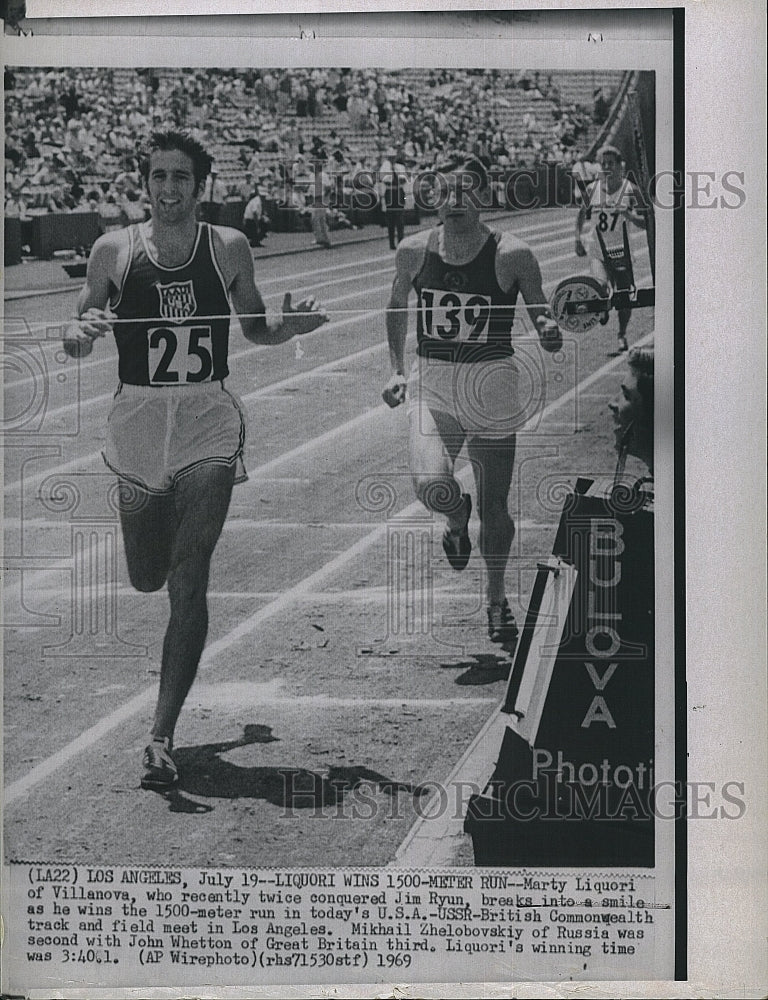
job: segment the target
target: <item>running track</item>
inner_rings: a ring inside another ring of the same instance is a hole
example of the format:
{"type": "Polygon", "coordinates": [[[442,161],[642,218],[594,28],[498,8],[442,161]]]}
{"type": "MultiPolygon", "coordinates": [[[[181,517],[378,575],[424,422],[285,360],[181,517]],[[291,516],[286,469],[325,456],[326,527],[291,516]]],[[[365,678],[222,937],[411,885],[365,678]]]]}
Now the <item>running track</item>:
{"type": "MultiPolygon", "coordinates": [[[[136,594],[128,585],[116,525],[106,499],[112,481],[99,458],[117,365],[114,344],[103,340],[80,366],[59,360],[55,340],[33,347],[53,374],[42,388],[29,366],[5,363],[5,421],[25,412],[45,413],[38,444],[8,435],[5,442],[5,858],[89,863],[264,866],[471,863],[471,849],[461,834],[461,804],[446,811],[434,789],[452,779],[484,781],[500,740],[498,709],[509,659],[486,639],[480,559],[476,552],[462,575],[453,573],[442,558],[438,533],[409,490],[405,408],[390,412],[379,399],[388,369],[383,313],[392,277],[392,256],[384,240],[257,262],[257,280],[269,306],[277,307],[285,290],[319,297],[332,321],[315,333],[276,348],[253,348],[233,328],[229,386],[243,398],[249,415],[248,483],[238,487],[213,564],[210,598],[211,629],[200,673],[181,718],[176,740],[183,778],[179,789],[166,797],[139,790],[140,761],[153,706],[168,596],[136,594]],[[95,593],[86,581],[108,571],[115,558],[117,620],[104,629],[105,586],[95,593]],[[62,655],[74,621],[86,631],[78,655],[62,655]],[[72,486],[80,492],[79,506],[71,510],[72,486]]],[[[544,408],[521,435],[510,506],[518,526],[508,573],[508,593],[519,620],[525,612],[537,558],[549,553],[557,517],[558,485],[582,474],[609,473],[614,461],[607,403],[616,393],[623,360],[609,357],[615,342],[615,317],[551,359],[521,341],[518,356],[525,370],[546,373],[544,408]]],[[[531,243],[540,261],[547,295],[558,281],[584,267],[573,255],[573,212],[554,210],[503,217],[497,224],[531,243]]],[[[72,314],[76,291],[7,302],[7,331],[35,337],[72,314]]],[[[654,315],[646,309],[632,318],[630,344],[651,337],[654,315]]],[[[650,284],[647,266],[638,266],[636,278],[650,284]]],[[[529,336],[522,311],[518,334],[529,336]]]]}

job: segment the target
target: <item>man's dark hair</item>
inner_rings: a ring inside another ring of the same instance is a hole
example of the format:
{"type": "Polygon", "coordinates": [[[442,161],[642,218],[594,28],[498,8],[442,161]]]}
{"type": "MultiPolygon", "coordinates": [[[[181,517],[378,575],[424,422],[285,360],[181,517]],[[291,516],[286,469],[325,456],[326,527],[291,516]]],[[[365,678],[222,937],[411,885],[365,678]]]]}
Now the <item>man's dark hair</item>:
{"type": "Polygon", "coordinates": [[[147,186],[151,154],[155,152],[180,151],[189,157],[193,165],[193,173],[197,192],[210,172],[213,161],[210,155],[199,142],[186,132],[172,130],[154,131],[139,153],[139,168],[145,184],[147,186]]]}
{"type": "Polygon", "coordinates": [[[435,168],[435,172],[442,173],[450,173],[458,171],[475,174],[479,179],[479,186],[478,190],[483,191],[488,187],[488,173],[487,168],[483,162],[478,157],[462,157],[458,156],[439,163],[435,168]]]}
{"type": "Polygon", "coordinates": [[[645,420],[652,426],[654,414],[654,348],[633,348],[628,357],[628,367],[636,378],[637,388],[643,402],[645,420]]]}

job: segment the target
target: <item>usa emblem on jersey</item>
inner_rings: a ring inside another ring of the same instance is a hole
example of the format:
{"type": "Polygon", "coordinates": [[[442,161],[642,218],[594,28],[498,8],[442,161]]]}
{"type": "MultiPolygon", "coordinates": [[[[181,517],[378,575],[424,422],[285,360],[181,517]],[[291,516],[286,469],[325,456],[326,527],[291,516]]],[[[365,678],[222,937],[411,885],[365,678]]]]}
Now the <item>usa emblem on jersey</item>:
{"type": "Polygon", "coordinates": [[[197,305],[194,293],[193,280],[181,282],[174,282],[167,284],[156,283],[156,287],[159,295],[159,315],[165,319],[172,320],[182,320],[193,315],[196,311],[197,305]]]}

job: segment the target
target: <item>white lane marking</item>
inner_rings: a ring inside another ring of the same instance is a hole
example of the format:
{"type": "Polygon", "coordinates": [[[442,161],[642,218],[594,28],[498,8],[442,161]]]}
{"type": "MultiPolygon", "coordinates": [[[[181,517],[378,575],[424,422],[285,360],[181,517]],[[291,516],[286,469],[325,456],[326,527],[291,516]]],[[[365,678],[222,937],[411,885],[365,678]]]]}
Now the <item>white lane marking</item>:
{"type": "MultiPolygon", "coordinates": [[[[254,488],[256,478],[261,474],[272,470],[284,462],[296,459],[317,448],[321,448],[341,435],[347,435],[373,418],[380,416],[389,411],[389,407],[383,404],[363,412],[345,423],[335,426],[325,433],[310,439],[254,469],[249,472],[249,481],[239,488],[244,489],[254,488]]],[[[36,582],[41,584],[60,570],[59,566],[22,575],[18,582],[4,589],[4,594],[15,597],[20,590],[34,586],[36,582]]],[[[98,559],[103,559],[103,549],[107,542],[103,539],[95,543],[91,543],[90,551],[95,552],[98,559]]],[[[66,464],[71,467],[80,463],[76,462],[66,464]]],[[[40,476],[41,482],[46,476],[40,476]]],[[[100,457],[100,453],[93,454],[100,457]]]]}
{"type": "MultiPolygon", "coordinates": [[[[312,377],[317,373],[383,350],[388,346],[385,340],[344,357],[323,364],[305,372],[301,372],[248,393],[241,398],[248,402],[280,389],[312,377]]],[[[97,451],[43,471],[27,480],[27,484],[30,488],[43,482],[47,477],[80,468],[92,462],[100,463],[101,451],[97,451]]],[[[314,442],[321,444],[333,439],[338,431],[350,426],[350,422],[306,442],[297,449],[277,457],[267,464],[266,468],[273,468],[283,457],[287,458],[300,453],[304,454],[314,442]]],[[[11,494],[15,488],[20,485],[21,480],[13,480],[4,487],[5,494],[11,494]]],[[[381,412],[387,408],[382,406],[366,411],[368,415],[381,412]]],[[[543,423],[546,419],[546,408],[538,418],[543,423]]],[[[260,473],[265,467],[263,466],[252,471],[254,476],[260,473]]],[[[369,318],[376,315],[378,311],[367,313],[369,318]]],[[[341,322],[348,323],[354,321],[354,317],[341,322]]],[[[366,418],[365,413],[354,419],[366,418]]],[[[621,361],[621,354],[616,360],[621,361]]],[[[106,396],[111,397],[111,393],[106,396]]]]}
{"type": "MultiPolygon", "coordinates": [[[[278,529],[315,530],[355,529],[370,528],[373,522],[341,521],[282,521],[242,517],[232,513],[234,502],[223,528],[224,533],[237,530],[258,530],[272,528],[278,529]]],[[[8,517],[3,522],[6,527],[18,529],[22,526],[37,529],[61,527],[61,520],[48,520],[43,518],[27,519],[8,517]]],[[[302,483],[311,484],[311,480],[295,477],[263,478],[259,476],[259,485],[266,483],[302,483]]],[[[546,528],[558,523],[556,519],[550,522],[538,523],[527,520],[516,521],[517,529],[529,529],[546,528]]],[[[476,519],[474,513],[470,524],[474,524],[476,519]]],[[[14,559],[13,555],[6,555],[7,560],[14,559]]],[[[425,517],[425,523],[429,523],[429,519],[425,517]]]]}
{"type": "MultiPolygon", "coordinates": [[[[448,866],[464,841],[463,822],[466,793],[470,789],[479,793],[487,786],[498,756],[498,750],[506,725],[506,717],[497,711],[489,719],[446,779],[432,797],[431,803],[440,798],[439,807],[431,817],[428,802],[423,804],[422,815],[415,822],[399,847],[390,866],[409,868],[448,866]],[[447,803],[441,799],[443,790],[447,797],[447,803]]],[[[610,360],[576,386],[553,403],[562,405],[578,391],[588,387],[627,361],[623,354],[610,360]]],[[[636,346],[642,346],[653,340],[654,330],[636,342],[636,346]]]]}
{"type": "MultiPolygon", "coordinates": [[[[259,705],[323,707],[330,709],[337,708],[387,707],[394,708],[440,708],[480,704],[487,705],[496,703],[496,699],[489,697],[466,696],[468,697],[411,699],[401,698],[341,698],[323,695],[311,695],[309,696],[287,696],[277,697],[269,696],[259,699],[259,705]]],[[[241,749],[239,746],[232,749],[241,749]]]]}
{"type": "MultiPolygon", "coordinates": [[[[387,341],[382,341],[361,350],[288,377],[277,382],[273,382],[250,393],[245,394],[242,398],[244,402],[256,399],[263,395],[268,395],[277,389],[292,385],[310,378],[319,372],[324,371],[344,363],[358,359],[363,356],[384,350],[387,346],[387,341]]],[[[66,463],[46,469],[27,480],[27,484],[30,488],[41,483],[49,476],[86,467],[88,463],[96,462],[100,468],[101,451],[96,451],[87,455],[76,458],[66,463]]],[[[4,493],[12,495],[15,488],[19,486],[22,481],[17,479],[9,482],[4,487],[4,493]]],[[[337,326],[357,321],[358,317],[354,316],[339,322],[337,326]]],[[[332,432],[326,434],[312,441],[329,440],[333,437],[332,432]]],[[[371,318],[379,314],[382,310],[375,310],[363,315],[371,318]]],[[[555,259],[549,263],[566,259],[570,259],[571,254],[555,259]]],[[[382,407],[378,407],[374,410],[367,411],[368,414],[381,411],[382,407]]],[[[544,410],[538,419],[545,421],[544,410]]],[[[548,282],[544,288],[551,287],[555,282],[548,282]]],[[[281,460],[279,455],[269,466],[281,460]]],[[[114,394],[109,393],[100,399],[109,398],[114,394]]],[[[621,360],[624,355],[619,355],[617,360],[621,360]]],[[[644,343],[645,339],[636,343],[644,343]]],[[[410,333],[409,340],[414,335],[410,333]]],[[[524,427],[521,433],[526,432],[524,427]]],[[[260,470],[256,469],[254,475],[260,470]]],[[[306,446],[312,443],[306,442],[306,446]]],[[[286,457],[293,453],[289,452],[286,457]]],[[[341,425],[342,428],[348,425],[341,425]]]]}
{"type": "MultiPolygon", "coordinates": [[[[307,594],[296,601],[316,602],[366,600],[378,600],[386,598],[391,592],[389,588],[383,587],[362,587],[351,590],[339,590],[329,589],[307,594]]],[[[207,596],[212,599],[271,600],[279,596],[283,591],[260,592],[256,591],[223,591],[209,590],[207,596]]],[[[132,597],[139,601],[168,597],[165,588],[152,592],[140,592],[129,586],[117,586],[114,592],[120,598],[132,597]]],[[[477,596],[447,588],[433,588],[433,593],[438,596],[452,597],[474,603],[477,596]]],[[[59,588],[46,587],[35,590],[36,596],[61,598],[61,592],[59,588]]],[[[28,629],[27,626],[9,626],[28,629]]],[[[69,569],[68,565],[59,567],[63,569],[69,569]]]]}
{"type": "Polygon", "coordinates": [[[395,857],[387,867],[410,868],[439,868],[450,864],[465,838],[463,826],[469,794],[483,792],[496,763],[502,738],[506,727],[506,717],[499,712],[501,703],[497,703],[497,707],[443,784],[434,788],[433,794],[419,805],[420,816],[396,851],[395,857]]]}
{"type": "MultiPolygon", "coordinates": [[[[358,311],[353,315],[327,323],[312,332],[301,337],[301,343],[311,343],[329,333],[363,320],[368,316],[375,315],[383,311],[383,306],[381,309],[358,311]]],[[[108,392],[75,401],[46,411],[46,418],[49,419],[55,415],[66,413],[77,409],[81,412],[90,407],[107,402],[114,397],[115,387],[108,392]]],[[[246,346],[229,353],[229,361],[235,361],[247,355],[251,355],[269,349],[269,345],[255,345],[246,342],[246,346]]],[[[117,360],[116,348],[110,344],[111,355],[105,359],[114,365],[117,360]]],[[[381,291],[387,289],[390,285],[382,285],[370,291],[381,291]]],[[[311,374],[310,370],[299,374],[304,375],[311,374]]],[[[10,386],[5,385],[4,392],[8,391],[10,386]]],[[[271,383],[263,388],[272,389],[271,383]]],[[[345,360],[343,355],[336,363],[345,360]]],[[[364,293],[358,292],[354,295],[360,295],[364,293]]]]}
{"type": "MultiPolygon", "coordinates": [[[[365,349],[283,379],[269,384],[242,397],[244,399],[256,398],[262,394],[267,394],[291,384],[302,381],[313,376],[316,371],[343,363],[348,359],[354,359],[377,350],[381,350],[387,345],[384,340],[365,349]]],[[[76,458],[38,473],[24,481],[30,486],[41,483],[47,476],[85,467],[90,463],[100,460],[102,452],[98,450],[76,458]]],[[[59,408],[51,413],[58,413],[78,406],[82,408],[98,403],[102,403],[113,398],[114,390],[100,396],[59,408]]],[[[331,325],[335,328],[353,323],[360,319],[370,318],[382,310],[364,312],[360,317],[349,317],[331,325]]],[[[21,479],[8,481],[4,486],[4,492],[9,495],[20,485],[21,479]]],[[[328,330],[330,325],[326,325],[322,330],[328,330]]],[[[309,333],[303,340],[314,335],[309,333]]]]}
{"type": "MultiPolygon", "coordinates": [[[[324,587],[325,581],[385,537],[391,526],[391,522],[379,526],[313,573],[303,579],[249,617],[206,649],[201,659],[199,668],[203,669],[213,662],[217,656],[254,631],[264,622],[292,605],[297,599],[324,587]]],[[[84,752],[109,733],[150,704],[156,689],[154,685],[135,696],[46,760],[32,768],[26,775],[6,787],[6,806],[28,792],[79,754],[84,752]]],[[[625,363],[625,358],[620,356],[609,361],[562,396],[547,405],[541,415],[547,415],[570,401],[579,389],[589,387],[607,372],[625,363]]],[[[420,502],[413,502],[399,516],[410,517],[422,510],[420,502]]],[[[457,475],[464,483],[472,473],[468,466],[457,475]]],[[[652,331],[636,343],[641,346],[654,338],[652,331]]]]}
{"type": "MultiPolygon", "coordinates": [[[[303,290],[357,280],[359,276],[354,274],[324,282],[322,278],[324,274],[344,268],[365,268],[370,264],[385,261],[394,262],[391,253],[362,260],[356,259],[346,264],[336,265],[329,268],[320,268],[287,276],[281,276],[258,282],[260,289],[269,284],[286,283],[302,277],[318,276],[320,279],[316,284],[305,286],[303,290]]],[[[98,365],[107,364],[114,364],[115,356],[111,354],[107,356],[96,357],[92,355],[81,363],[81,371],[89,373],[98,365]]],[[[557,231],[564,228],[566,224],[561,221],[537,227],[525,227],[515,231],[515,235],[524,235],[538,230],[557,231]]],[[[43,324],[31,324],[29,331],[37,330],[43,331],[52,328],[65,327],[66,321],[43,324]]],[[[4,383],[7,389],[32,382],[34,376],[24,376],[18,379],[8,380],[4,383]]],[[[50,341],[39,341],[42,346],[52,351],[60,349],[60,340],[50,341]]],[[[392,270],[392,266],[374,271],[365,271],[366,278],[374,274],[385,273],[392,270]]],[[[11,322],[24,323],[21,317],[5,317],[6,329],[11,322]]],[[[546,246],[546,243],[535,244],[535,248],[546,246]]],[[[244,352],[241,351],[230,356],[234,358],[244,352]]],[[[8,337],[9,343],[13,342],[14,337],[8,337]]],[[[389,286],[380,286],[378,291],[389,286]]],[[[279,303],[279,296],[274,300],[279,303]]],[[[251,345],[250,350],[254,349],[255,345],[251,345]]]]}
{"type": "MultiPolygon", "coordinates": [[[[386,345],[386,340],[378,344],[339,358],[288,377],[278,382],[269,383],[254,392],[243,397],[244,400],[271,393],[277,388],[310,378],[316,373],[325,371],[358,357],[370,351],[383,349],[386,345]]],[[[334,321],[303,337],[301,342],[307,342],[345,326],[358,322],[362,323],[384,312],[384,307],[363,312],[353,309],[353,314],[344,319],[334,321]]],[[[48,411],[48,417],[78,408],[81,412],[88,407],[106,402],[113,398],[114,390],[96,396],[74,402],[48,411]]],[[[30,483],[39,482],[47,475],[67,471],[78,466],[78,459],[51,469],[30,480],[30,483]]],[[[264,345],[250,345],[231,354],[229,359],[234,360],[253,352],[268,349],[264,345]]],[[[342,301],[372,292],[384,290],[390,286],[386,285],[344,296],[332,301],[342,301]]],[[[572,259],[571,253],[548,259],[546,263],[550,265],[572,259]]],[[[4,491],[7,495],[20,483],[19,479],[5,483],[4,491]]],[[[97,460],[101,454],[99,450],[83,457],[82,461],[97,460]]],[[[545,283],[545,290],[554,286],[556,281],[545,283]]],[[[108,360],[114,362],[114,356],[108,360]]]]}

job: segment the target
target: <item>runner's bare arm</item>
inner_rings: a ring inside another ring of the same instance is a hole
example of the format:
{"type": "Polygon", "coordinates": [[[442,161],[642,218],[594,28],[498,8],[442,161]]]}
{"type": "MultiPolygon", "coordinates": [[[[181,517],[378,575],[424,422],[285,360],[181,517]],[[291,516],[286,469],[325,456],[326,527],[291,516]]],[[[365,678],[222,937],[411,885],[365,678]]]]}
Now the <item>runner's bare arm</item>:
{"type": "Polygon", "coordinates": [[[243,234],[235,230],[218,230],[225,235],[223,240],[226,271],[230,276],[229,290],[233,306],[239,317],[244,336],[251,342],[257,344],[274,345],[286,342],[293,337],[311,332],[327,321],[327,316],[312,297],[302,301],[295,307],[291,306],[291,293],[285,293],[281,315],[267,319],[265,304],[254,280],[253,261],[248,241],[243,234]]]}
{"type": "Polygon", "coordinates": [[[527,306],[527,311],[536,330],[542,347],[551,354],[562,347],[562,335],[557,323],[553,318],[543,292],[541,274],[537,259],[529,247],[518,241],[517,245],[509,248],[502,246],[497,257],[497,276],[502,289],[508,289],[517,286],[527,306]]]}
{"type": "Polygon", "coordinates": [[[92,350],[94,340],[113,330],[105,309],[109,302],[110,280],[116,269],[116,264],[119,248],[113,235],[99,238],[94,245],[88,260],[85,284],[78,298],[76,316],[66,329],[63,339],[63,346],[67,354],[75,358],[87,356],[92,350]]]}
{"type": "Polygon", "coordinates": [[[576,255],[581,257],[586,256],[586,250],[583,244],[581,237],[584,222],[586,221],[588,209],[586,203],[582,201],[578,214],[576,222],[575,245],[575,251],[576,255]]]}
{"type": "Polygon", "coordinates": [[[392,373],[382,393],[383,400],[391,407],[396,407],[405,400],[407,380],[405,374],[405,346],[408,322],[407,309],[409,294],[412,287],[412,280],[415,273],[414,267],[416,259],[422,254],[421,250],[412,246],[410,240],[402,242],[397,250],[395,258],[395,273],[386,316],[386,325],[391,369],[392,373]]]}
{"type": "Polygon", "coordinates": [[[648,210],[644,206],[643,200],[638,188],[633,185],[631,190],[632,196],[629,206],[623,210],[623,214],[625,218],[639,228],[643,229],[647,229],[647,214],[648,210]]]}

